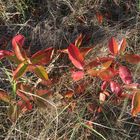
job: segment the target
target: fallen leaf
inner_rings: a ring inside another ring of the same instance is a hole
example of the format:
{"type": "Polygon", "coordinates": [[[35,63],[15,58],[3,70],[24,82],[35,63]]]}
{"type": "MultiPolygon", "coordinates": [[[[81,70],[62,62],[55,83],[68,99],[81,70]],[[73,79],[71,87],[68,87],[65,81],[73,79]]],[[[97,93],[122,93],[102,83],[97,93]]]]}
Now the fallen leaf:
{"type": "Polygon", "coordinates": [[[64,96],[65,98],[70,99],[72,98],[74,94],[73,91],[70,90],[66,92],[64,96]]]}

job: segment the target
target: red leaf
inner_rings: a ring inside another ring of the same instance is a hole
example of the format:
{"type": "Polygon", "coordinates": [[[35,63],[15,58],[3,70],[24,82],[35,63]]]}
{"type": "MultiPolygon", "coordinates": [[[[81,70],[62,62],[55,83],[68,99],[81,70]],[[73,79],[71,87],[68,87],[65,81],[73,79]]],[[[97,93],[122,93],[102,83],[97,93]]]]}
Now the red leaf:
{"type": "Polygon", "coordinates": [[[126,54],[124,57],[126,61],[127,61],[132,64],[135,64],[140,63],[140,55],[134,54],[126,54]]]}
{"type": "Polygon", "coordinates": [[[128,84],[132,83],[132,76],[130,70],[125,66],[120,66],[119,69],[119,73],[120,77],[125,84],[128,84]]]}
{"type": "Polygon", "coordinates": [[[80,48],[80,52],[83,57],[84,59],[85,57],[92,49],[92,47],[82,47],[84,48],[80,48]]]}
{"type": "Polygon", "coordinates": [[[17,44],[22,47],[24,45],[25,37],[23,35],[19,34],[15,36],[12,41],[14,47],[16,44],[17,44]]]}
{"type": "Polygon", "coordinates": [[[111,54],[116,55],[118,54],[118,44],[113,36],[109,41],[109,49],[111,53],[111,54]]]}
{"type": "Polygon", "coordinates": [[[96,60],[101,63],[105,63],[108,62],[113,61],[113,58],[111,57],[100,57],[102,58],[97,58],[96,60]]]}
{"type": "Polygon", "coordinates": [[[104,81],[101,86],[101,90],[103,91],[107,88],[108,82],[106,81],[104,81]]]}
{"type": "Polygon", "coordinates": [[[75,67],[76,67],[81,70],[85,69],[83,68],[84,66],[84,59],[78,48],[74,45],[72,44],[71,43],[68,47],[68,52],[69,58],[75,67]]]}
{"type": "Polygon", "coordinates": [[[140,114],[140,90],[136,91],[133,95],[132,102],[132,108],[131,112],[132,116],[136,116],[139,112],[140,114]]]}
{"type": "Polygon", "coordinates": [[[48,96],[53,94],[52,93],[50,90],[44,89],[38,89],[37,91],[36,89],[36,94],[39,96],[43,97],[43,98],[47,96],[48,98],[48,96]]]}
{"type": "Polygon", "coordinates": [[[52,48],[48,48],[44,50],[41,50],[36,53],[31,57],[31,61],[33,64],[37,64],[42,65],[40,64],[44,65],[48,64],[52,58],[53,53],[54,49],[52,48]]]}
{"type": "Polygon", "coordinates": [[[99,77],[104,81],[110,81],[117,73],[117,71],[111,68],[109,68],[105,70],[100,72],[99,74],[98,72],[98,77],[99,77]]]}
{"type": "Polygon", "coordinates": [[[103,20],[103,17],[101,13],[100,12],[96,12],[96,17],[98,21],[99,24],[102,24],[103,20]]]}
{"type": "Polygon", "coordinates": [[[93,69],[93,68],[97,70],[104,70],[108,68],[109,68],[113,61],[113,58],[109,57],[101,57],[103,58],[98,58],[94,60],[93,60],[86,65],[85,68],[86,69],[93,69]]]}
{"type": "Polygon", "coordinates": [[[72,77],[74,81],[78,81],[84,78],[84,72],[82,71],[75,71],[77,72],[73,71],[71,77],[72,75],[72,77]]]}
{"type": "Polygon", "coordinates": [[[112,60],[108,60],[107,62],[102,62],[102,70],[105,70],[109,68],[112,63],[112,60]]]}
{"type": "Polygon", "coordinates": [[[124,37],[121,42],[121,44],[120,42],[118,49],[119,47],[119,53],[123,53],[125,51],[126,47],[126,39],[124,37]]]}
{"type": "Polygon", "coordinates": [[[22,47],[24,43],[25,39],[25,37],[24,36],[19,34],[20,35],[16,35],[12,40],[12,43],[13,49],[17,57],[20,61],[24,61],[26,56],[25,52],[22,47]]]}
{"type": "MultiPolygon", "coordinates": [[[[33,86],[21,83],[19,83],[19,89],[23,91],[33,93],[33,89],[34,87],[33,86]]],[[[18,84],[17,85],[18,87],[18,84]]]]}
{"type": "Polygon", "coordinates": [[[88,85],[88,80],[87,83],[83,81],[80,81],[80,84],[79,82],[76,86],[75,84],[74,90],[75,94],[79,94],[83,93],[88,85]]]}
{"type": "Polygon", "coordinates": [[[39,85],[40,84],[44,86],[49,87],[50,87],[58,83],[60,79],[52,77],[54,78],[50,79],[46,80],[48,81],[44,80],[40,81],[39,85]]]}
{"type": "Polygon", "coordinates": [[[17,104],[20,109],[20,111],[21,109],[23,113],[27,111],[28,110],[24,101],[22,100],[18,100],[17,104]]]}
{"type": "Polygon", "coordinates": [[[94,68],[94,71],[96,67],[102,63],[99,63],[97,59],[96,59],[94,60],[93,60],[86,65],[85,68],[85,69],[90,70],[94,68]]]}
{"type": "Polygon", "coordinates": [[[110,84],[111,91],[117,95],[117,96],[121,96],[122,92],[121,86],[117,83],[113,81],[111,81],[110,84]]]}
{"type": "Polygon", "coordinates": [[[18,90],[17,93],[18,96],[24,101],[26,106],[28,110],[32,110],[32,104],[30,102],[29,96],[28,98],[27,95],[25,95],[24,91],[18,90]]]}
{"type": "Polygon", "coordinates": [[[87,72],[90,76],[95,77],[97,76],[100,71],[98,70],[91,69],[87,70],[87,72]]]}
{"type": "Polygon", "coordinates": [[[66,92],[64,96],[64,97],[69,99],[73,97],[74,95],[73,91],[70,90],[66,92]]]}
{"type": "Polygon", "coordinates": [[[13,52],[5,50],[0,50],[0,59],[4,59],[2,58],[9,56],[13,56],[15,54],[13,52]]]}
{"type": "MultiPolygon", "coordinates": [[[[105,76],[104,78],[105,74],[107,76],[109,73],[107,69],[109,69],[110,65],[112,64],[113,60],[112,58],[108,58],[105,57],[101,58],[97,58],[96,60],[92,61],[87,65],[86,64],[86,69],[88,69],[87,72],[89,75],[94,76],[99,76],[100,75],[104,80],[105,76]]],[[[113,73],[112,69],[111,70],[113,73]]]]}

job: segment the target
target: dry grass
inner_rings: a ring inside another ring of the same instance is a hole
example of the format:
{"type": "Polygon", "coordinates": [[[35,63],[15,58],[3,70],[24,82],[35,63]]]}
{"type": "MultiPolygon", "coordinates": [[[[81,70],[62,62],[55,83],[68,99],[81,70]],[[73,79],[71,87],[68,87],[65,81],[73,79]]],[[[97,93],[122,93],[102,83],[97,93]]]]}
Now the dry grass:
{"type": "MultiPolygon", "coordinates": [[[[66,48],[70,42],[74,40],[79,33],[82,33],[88,36],[92,36],[91,40],[87,45],[86,40],[83,46],[94,46],[93,52],[89,54],[88,59],[92,59],[97,55],[105,56],[107,50],[106,48],[108,40],[111,36],[115,36],[119,40],[124,36],[128,42],[128,49],[135,53],[140,54],[140,32],[140,15],[139,10],[140,2],[128,0],[123,1],[119,0],[109,1],[107,6],[107,0],[35,0],[6,0],[8,1],[0,0],[0,38],[5,37],[9,49],[11,46],[10,41],[12,36],[18,33],[24,34],[29,40],[26,44],[31,46],[31,52],[33,53],[40,49],[52,46],[59,48],[66,48]],[[95,13],[98,9],[103,13],[110,11],[112,15],[109,21],[105,19],[103,25],[99,25],[96,19],[95,13]],[[84,23],[78,20],[83,16],[84,23]]],[[[130,102],[126,100],[121,102],[120,104],[111,104],[112,97],[109,98],[104,105],[102,113],[97,114],[93,111],[87,109],[89,105],[99,104],[98,96],[99,88],[101,82],[97,79],[91,79],[92,82],[88,85],[85,92],[80,95],[76,95],[74,99],[62,100],[63,90],[68,89],[73,89],[73,83],[70,79],[68,70],[67,72],[64,68],[68,66],[66,60],[58,60],[58,63],[56,60],[56,67],[52,67],[51,75],[55,75],[59,65],[63,65],[60,72],[60,76],[64,70],[66,74],[62,76],[60,82],[51,88],[54,90],[54,95],[50,98],[46,100],[48,107],[43,109],[40,109],[34,105],[34,109],[30,112],[19,118],[15,124],[12,124],[7,118],[6,111],[8,107],[4,103],[0,102],[0,139],[11,140],[98,140],[102,139],[113,140],[139,140],[140,138],[139,131],[140,133],[140,117],[132,118],[130,112],[130,102]],[[87,121],[91,121],[93,128],[88,128],[87,121]],[[71,106],[76,105],[73,111],[70,110],[71,106]]],[[[11,89],[10,80],[5,76],[6,68],[4,68],[3,64],[0,72],[3,77],[0,81],[0,86],[8,91],[11,89]]],[[[130,66],[130,67],[134,74],[134,81],[140,82],[140,65],[136,66],[130,66]]],[[[25,81],[30,83],[34,77],[30,77],[29,79],[25,76],[25,81]]],[[[90,77],[85,77],[84,82],[90,77]]],[[[32,82],[31,84],[36,84],[32,82]]]]}

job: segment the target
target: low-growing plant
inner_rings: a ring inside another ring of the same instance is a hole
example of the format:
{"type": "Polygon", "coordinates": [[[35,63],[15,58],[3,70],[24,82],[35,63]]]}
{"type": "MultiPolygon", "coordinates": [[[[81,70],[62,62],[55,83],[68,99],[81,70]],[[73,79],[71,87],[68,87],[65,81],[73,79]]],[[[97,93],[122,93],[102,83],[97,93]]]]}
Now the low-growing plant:
{"type": "MultiPolygon", "coordinates": [[[[129,98],[132,102],[132,108],[131,110],[132,116],[136,116],[140,111],[140,87],[139,83],[133,83],[133,76],[131,72],[127,66],[127,63],[136,64],[140,62],[140,56],[136,54],[129,54],[126,50],[127,44],[126,39],[123,39],[118,43],[113,36],[109,41],[108,47],[110,52],[104,57],[98,57],[90,61],[86,61],[86,55],[95,48],[89,47],[81,47],[82,41],[84,37],[81,33],[74,42],[70,44],[67,49],[59,51],[59,53],[67,53],[70,60],[75,67],[76,68],[71,68],[71,76],[74,82],[74,88],[75,93],[79,93],[83,92],[91,81],[87,80],[84,84],[83,80],[86,76],[98,78],[102,80],[102,84],[100,88],[99,99],[101,105],[103,105],[107,98],[112,95],[115,95],[114,101],[119,102],[119,99],[129,98]],[[75,83],[78,81],[80,81],[78,86],[75,83]]],[[[45,98],[52,94],[51,89],[37,89],[39,88],[24,83],[20,79],[27,71],[34,72],[42,81],[42,83],[49,84],[49,77],[47,72],[45,68],[47,64],[51,62],[54,50],[53,48],[49,48],[39,51],[32,55],[30,55],[30,51],[24,46],[25,37],[22,35],[16,35],[12,40],[13,51],[0,50],[0,59],[6,58],[12,62],[16,68],[13,72],[12,78],[16,83],[16,98],[9,93],[3,90],[0,91],[0,99],[9,104],[9,109],[8,113],[10,118],[14,123],[18,117],[29,110],[32,110],[34,102],[38,106],[42,107],[46,107],[46,103],[44,101],[45,98]]],[[[65,98],[73,98],[74,93],[71,89],[64,94],[65,98]]],[[[98,110],[102,110],[100,106],[98,110]]],[[[50,85],[53,86],[53,81],[50,85]]]]}
{"type": "Polygon", "coordinates": [[[32,71],[38,76],[42,79],[44,80],[48,80],[48,75],[45,69],[44,65],[48,64],[50,61],[52,57],[53,52],[53,48],[48,48],[44,50],[39,51],[31,56],[28,49],[23,49],[26,48],[22,45],[24,45],[25,37],[22,35],[16,35],[12,40],[13,51],[1,50],[0,51],[0,57],[1,59],[5,57],[12,61],[14,61],[14,63],[18,64],[17,68],[13,72],[13,79],[15,80],[19,78],[27,71],[32,71]]]}
{"type": "Polygon", "coordinates": [[[140,85],[138,83],[134,83],[132,74],[129,69],[126,65],[127,62],[132,64],[136,64],[140,62],[140,56],[136,54],[130,54],[126,51],[127,42],[126,44],[126,39],[122,39],[118,44],[114,37],[112,37],[109,41],[108,47],[109,49],[109,54],[105,57],[97,57],[97,58],[90,61],[91,62],[86,62],[82,53],[80,49],[81,48],[78,48],[76,44],[70,44],[67,49],[69,58],[75,67],[79,69],[78,71],[73,71],[72,73],[72,77],[74,81],[77,81],[84,78],[84,76],[88,75],[92,77],[96,77],[100,78],[103,82],[101,86],[101,92],[99,95],[99,100],[100,100],[102,104],[106,99],[106,97],[112,95],[110,94],[115,94],[117,98],[124,98],[126,97],[131,99],[132,97],[132,108],[131,110],[132,116],[136,116],[140,111],[140,88],[139,90],[140,85]]]}
{"type": "Polygon", "coordinates": [[[25,86],[24,83],[20,82],[20,87],[19,85],[19,81],[18,79],[24,75],[27,71],[33,72],[41,79],[46,81],[47,79],[48,81],[48,74],[45,68],[45,64],[46,66],[51,60],[53,53],[53,48],[48,48],[44,50],[41,50],[31,56],[28,49],[23,49],[25,48],[24,44],[25,38],[23,35],[16,35],[12,40],[13,51],[1,50],[0,51],[0,57],[1,59],[6,58],[14,63],[16,66],[15,70],[14,70],[12,75],[13,77],[13,81],[16,81],[16,94],[22,99],[20,100],[16,100],[8,93],[2,90],[1,89],[0,95],[0,99],[10,104],[9,112],[9,116],[13,122],[14,121],[15,121],[21,113],[23,113],[28,110],[31,110],[32,108],[32,104],[29,102],[34,101],[38,102],[38,100],[34,99],[30,94],[30,96],[25,93],[35,93],[38,97],[39,93],[42,97],[44,93],[45,94],[49,93],[48,90],[41,90],[41,92],[26,84],[25,86]]]}

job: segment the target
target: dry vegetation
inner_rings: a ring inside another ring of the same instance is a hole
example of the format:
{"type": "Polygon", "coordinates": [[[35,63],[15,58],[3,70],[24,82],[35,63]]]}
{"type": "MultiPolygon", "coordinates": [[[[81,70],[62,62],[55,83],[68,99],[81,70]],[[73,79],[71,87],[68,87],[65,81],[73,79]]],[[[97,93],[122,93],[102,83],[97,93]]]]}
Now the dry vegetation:
{"type": "MultiPolygon", "coordinates": [[[[34,53],[38,50],[52,46],[59,49],[66,48],[71,41],[72,43],[81,32],[86,36],[90,36],[92,38],[87,42],[85,39],[82,45],[86,47],[89,46],[93,46],[94,50],[88,55],[88,60],[98,55],[105,56],[107,48],[108,39],[112,36],[114,36],[119,40],[123,37],[127,38],[128,49],[137,54],[140,54],[140,1],[136,0],[58,0],[0,0],[0,47],[4,47],[11,48],[11,39],[15,34],[20,33],[27,37],[26,45],[31,47],[31,52],[34,53]],[[101,12],[104,18],[101,25],[97,22],[96,15],[97,10],[101,12]],[[105,17],[108,13],[109,18],[105,17]]],[[[130,113],[130,102],[125,100],[118,104],[114,104],[111,102],[111,98],[107,100],[103,107],[102,112],[97,115],[94,110],[94,104],[99,104],[98,93],[100,89],[101,81],[95,78],[86,77],[82,82],[86,82],[88,78],[91,80],[91,84],[89,84],[83,94],[76,95],[71,99],[63,99],[63,91],[67,89],[73,89],[73,81],[68,77],[70,72],[66,71],[69,61],[65,60],[57,59],[54,64],[50,66],[51,68],[50,75],[61,75],[61,80],[52,87],[54,94],[46,100],[47,104],[46,108],[41,109],[35,106],[33,110],[20,117],[15,123],[11,123],[7,116],[7,104],[0,102],[0,140],[80,140],[98,140],[102,139],[111,140],[140,140],[140,116],[133,118],[130,113]],[[89,127],[88,123],[93,124],[93,127],[89,127]]],[[[4,60],[1,64],[0,73],[0,88],[4,89],[7,91],[11,91],[11,85],[9,75],[12,73],[6,69],[5,64],[12,65],[5,61],[4,60]]],[[[135,66],[129,65],[134,74],[134,81],[139,82],[140,84],[140,65],[135,66]]],[[[24,80],[30,84],[38,86],[36,82],[36,77],[29,76],[31,77],[24,76],[24,80]]]]}

